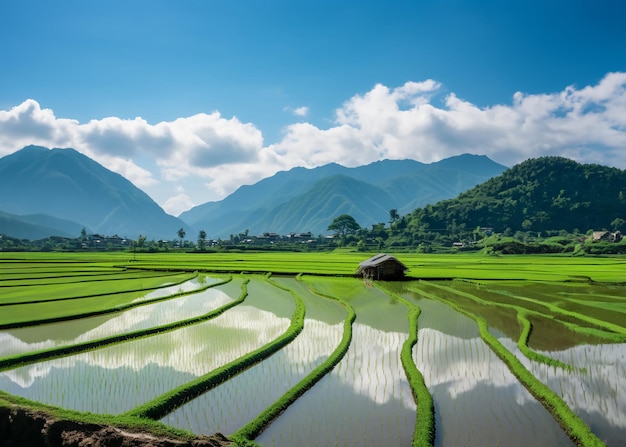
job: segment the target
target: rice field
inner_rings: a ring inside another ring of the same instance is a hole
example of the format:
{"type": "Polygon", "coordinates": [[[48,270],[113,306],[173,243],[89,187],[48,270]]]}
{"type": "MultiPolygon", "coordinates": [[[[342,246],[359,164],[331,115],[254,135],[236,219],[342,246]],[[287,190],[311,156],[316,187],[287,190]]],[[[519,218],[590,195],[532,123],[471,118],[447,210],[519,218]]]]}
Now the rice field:
{"type": "MultiPolygon", "coordinates": [[[[125,333],[167,324],[201,315],[222,306],[236,297],[240,290],[241,279],[233,282],[181,297],[174,300],[160,302],[123,311],[116,315],[97,316],[75,320],[40,325],[7,330],[0,333],[0,357],[6,357],[40,350],[72,345],[125,333]]],[[[189,283],[196,283],[192,279],[189,283]]],[[[153,295],[153,291],[146,295],[153,295]]],[[[166,296],[166,293],[158,296],[166,296]]]]}
{"type": "Polygon", "coordinates": [[[101,416],[114,423],[126,415],[155,419],[167,426],[198,434],[224,433],[236,442],[266,446],[515,445],[622,445],[626,421],[626,258],[507,257],[398,255],[409,268],[409,281],[368,283],[350,277],[360,261],[370,256],[357,253],[271,253],[141,254],[131,260],[128,253],[38,253],[2,254],[0,269],[0,402],[10,402],[13,395],[30,400],[33,406],[44,404],[101,416]],[[414,380],[421,380],[432,399],[433,409],[417,400],[414,380]],[[415,429],[419,415],[433,421],[429,436],[415,429]],[[421,373],[421,379],[409,378],[406,359],[421,373]],[[417,341],[404,356],[407,341],[416,334],[417,341]],[[409,316],[418,309],[417,329],[409,316]]]}
{"type": "Polygon", "coordinates": [[[260,413],[268,406],[299,381],[335,349],[341,338],[344,313],[341,307],[335,303],[327,303],[315,296],[293,278],[282,278],[276,281],[285,286],[291,286],[300,293],[307,306],[307,315],[302,333],[295,340],[270,358],[254,366],[223,384],[190,401],[162,419],[163,423],[201,434],[211,434],[217,431],[229,435],[260,413]]]}

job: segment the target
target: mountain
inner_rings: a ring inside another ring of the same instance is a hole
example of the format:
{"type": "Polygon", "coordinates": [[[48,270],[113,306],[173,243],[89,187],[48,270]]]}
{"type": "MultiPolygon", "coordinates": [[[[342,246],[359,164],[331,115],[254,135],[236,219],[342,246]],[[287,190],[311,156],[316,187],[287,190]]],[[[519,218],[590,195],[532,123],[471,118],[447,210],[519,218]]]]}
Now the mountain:
{"type": "Polygon", "coordinates": [[[426,164],[411,160],[382,160],[361,167],[349,168],[334,163],[311,169],[299,167],[280,172],[253,185],[243,186],[221,201],[204,203],[182,213],[179,217],[195,230],[205,229],[211,237],[228,238],[230,234],[237,234],[247,229],[252,235],[267,232],[285,233],[311,231],[314,235],[327,233],[326,229],[335,217],[341,214],[351,214],[362,227],[388,221],[390,209],[397,209],[400,214],[408,213],[418,207],[452,197],[504,171],[505,167],[494,162],[485,156],[465,154],[430,164],[426,164]]]}
{"type": "MultiPolygon", "coordinates": [[[[51,149],[35,146],[28,147],[0,159],[0,210],[6,213],[18,215],[44,214],[56,218],[75,222],[96,233],[133,238],[142,235],[156,239],[174,239],[179,228],[189,229],[181,220],[166,213],[146,194],[122,176],[107,169],[93,160],[72,149],[51,149]]],[[[63,226],[67,232],[75,237],[80,236],[71,225],[63,226]]]]}
{"type": "Polygon", "coordinates": [[[56,236],[74,238],[78,237],[81,233],[83,226],[77,223],[68,220],[60,219],[44,214],[40,214],[21,216],[0,212],[0,234],[9,235],[14,238],[33,240],[44,239],[51,236],[56,236]]]}
{"type": "Polygon", "coordinates": [[[572,231],[576,229],[585,232],[590,229],[607,229],[615,226],[616,219],[626,219],[626,171],[596,164],[581,164],[563,157],[542,157],[528,160],[513,167],[483,183],[461,194],[456,198],[442,201],[424,208],[417,209],[411,214],[408,225],[413,228],[450,228],[461,225],[470,230],[479,227],[493,227],[496,232],[534,231],[561,230],[572,231]]]}

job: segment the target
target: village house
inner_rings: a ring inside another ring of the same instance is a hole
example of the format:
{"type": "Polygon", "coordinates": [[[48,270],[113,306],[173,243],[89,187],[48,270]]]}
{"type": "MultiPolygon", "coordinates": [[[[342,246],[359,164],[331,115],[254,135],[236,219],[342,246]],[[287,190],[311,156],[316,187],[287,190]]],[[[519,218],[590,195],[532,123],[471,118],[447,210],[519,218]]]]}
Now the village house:
{"type": "Polygon", "coordinates": [[[620,242],[622,239],[622,235],[620,231],[613,232],[607,231],[594,231],[592,234],[592,240],[595,242],[599,241],[614,242],[620,242]]]}

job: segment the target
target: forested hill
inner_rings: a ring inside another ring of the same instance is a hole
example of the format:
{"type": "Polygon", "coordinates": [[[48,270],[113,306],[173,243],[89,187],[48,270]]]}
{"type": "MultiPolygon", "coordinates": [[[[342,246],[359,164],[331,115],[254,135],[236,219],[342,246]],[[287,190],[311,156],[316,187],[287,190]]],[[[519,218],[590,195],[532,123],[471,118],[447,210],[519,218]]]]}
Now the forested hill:
{"type": "Polygon", "coordinates": [[[622,229],[626,216],[626,171],[594,164],[583,164],[561,157],[544,157],[525,161],[450,200],[444,200],[432,206],[417,209],[404,219],[408,227],[425,231],[437,229],[447,229],[450,234],[473,230],[478,227],[491,227],[498,232],[563,230],[572,231],[576,229],[582,232],[592,229],[622,229]]]}

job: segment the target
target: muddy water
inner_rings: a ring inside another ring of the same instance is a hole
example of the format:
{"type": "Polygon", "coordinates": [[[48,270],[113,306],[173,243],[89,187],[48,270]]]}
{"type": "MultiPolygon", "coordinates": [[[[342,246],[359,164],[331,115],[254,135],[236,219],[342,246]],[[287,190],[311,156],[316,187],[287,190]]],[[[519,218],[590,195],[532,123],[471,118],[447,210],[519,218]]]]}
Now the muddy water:
{"type": "Polygon", "coordinates": [[[412,353],[417,366],[422,373],[434,400],[436,416],[436,446],[521,446],[565,446],[573,444],[552,417],[527,391],[481,339],[475,322],[436,300],[419,298],[413,297],[422,310],[419,320],[418,342],[412,353]]]}

